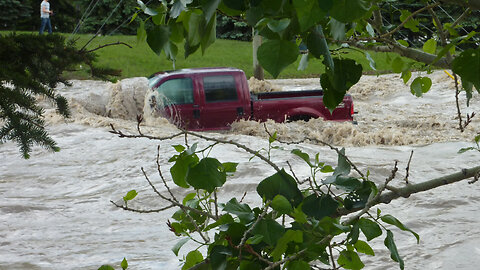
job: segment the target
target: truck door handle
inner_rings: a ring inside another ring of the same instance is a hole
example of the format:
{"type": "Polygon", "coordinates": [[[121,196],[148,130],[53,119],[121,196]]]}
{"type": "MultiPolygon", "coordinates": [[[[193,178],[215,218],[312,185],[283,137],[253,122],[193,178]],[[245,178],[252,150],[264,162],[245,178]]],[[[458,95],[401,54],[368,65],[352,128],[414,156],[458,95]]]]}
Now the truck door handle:
{"type": "Polygon", "coordinates": [[[193,116],[195,119],[199,119],[200,117],[200,110],[198,109],[194,109],[193,112],[193,116]]]}
{"type": "Polygon", "coordinates": [[[237,115],[239,116],[243,116],[244,115],[244,111],[243,107],[239,107],[235,108],[237,109],[237,115]]]}

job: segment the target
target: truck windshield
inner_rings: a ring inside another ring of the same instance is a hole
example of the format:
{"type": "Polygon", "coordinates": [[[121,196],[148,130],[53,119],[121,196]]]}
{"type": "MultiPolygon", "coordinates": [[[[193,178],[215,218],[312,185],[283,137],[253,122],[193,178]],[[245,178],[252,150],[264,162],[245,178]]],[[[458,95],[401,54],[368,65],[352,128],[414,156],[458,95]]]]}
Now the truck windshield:
{"type": "Polygon", "coordinates": [[[191,78],[180,78],[176,79],[171,79],[164,82],[155,89],[159,94],[164,106],[168,105],[183,104],[189,104],[193,103],[193,84],[191,78]]]}

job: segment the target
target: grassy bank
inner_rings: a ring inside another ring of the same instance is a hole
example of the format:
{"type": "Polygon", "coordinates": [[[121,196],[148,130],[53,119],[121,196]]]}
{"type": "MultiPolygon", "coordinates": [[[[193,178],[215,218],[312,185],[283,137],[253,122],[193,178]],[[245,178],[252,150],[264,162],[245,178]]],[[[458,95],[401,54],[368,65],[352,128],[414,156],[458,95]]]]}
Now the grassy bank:
{"type": "MultiPolygon", "coordinates": [[[[163,70],[170,70],[174,68],[173,63],[167,60],[163,53],[159,56],[149,49],[147,42],[137,42],[136,36],[129,36],[120,35],[116,36],[100,36],[95,38],[87,47],[87,49],[94,49],[102,45],[119,42],[123,42],[132,46],[132,48],[122,45],[110,46],[97,50],[98,60],[100,66],[108,67],[122,70],[122,78],[132,77],[147,76],[155,72],[163,70]]],[[[198,67],[213,67],[217,66],[230,67],[235,67],[244,70],[248,78],[252,75],[252,47],[251,42],[224,40],[219,39],[202,54],[200,50],[186,59],[183,57],[184,53],[183,47],[179,48],[178,58],[175,64],[175,69],[198,67]]],[[[306,70],[297,71],[300,56],[294,65],[291,65],[280,74],[279,78],[290,78],[317,77],[324,71],[324,67],[320,60],[312,58],[309,62],[306,70]]],[[[381,54],[372,52],[370,53],[376,64],[377,70],[382,73],[391,69],[388,58],[392,59],[398,56],[394,53],[386,54],[381,54]]],[[[354,59],[362,65],[365,71],[371,71],[369,64],[362,52],[351,50],[345,50],[349,53],[341,56],[354,59]]],[[[93,35],[75,35],[65,34],[68,39],[75,39],[78,46],[83,47],[93,35]]],[[[67,77],[76,78],[88,78],[88,74],[84,71],[69,73],[67,77]]],[[[266,73],[266,78],[272,78],[270,74],[266,73]]]]}

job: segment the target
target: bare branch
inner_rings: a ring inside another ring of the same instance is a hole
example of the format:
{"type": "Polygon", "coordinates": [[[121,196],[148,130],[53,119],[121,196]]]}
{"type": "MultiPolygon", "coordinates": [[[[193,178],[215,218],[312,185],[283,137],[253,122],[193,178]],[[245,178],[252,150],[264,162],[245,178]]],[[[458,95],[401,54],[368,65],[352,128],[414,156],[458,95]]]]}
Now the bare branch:
{"type": "Polygon", "coordinates": [[[111,203],[117,207],[122,209],[128,211],[139,213],[153,213],[160,212],[164,211],[173,207],[176,207],[173,204],[163,208],[158,209],[154,209],[144,210],[131,208],[127,206],[123,205],[120,205],[111,200],[110,201],[111,203]]]}
{"type": "Polygon", "coordinates": [[[143,172],[144,176],[149,184],[157,195],[163,199],[182,209],[183,210],[188,210],[196,213],[200,215],[206,216],[215,220],[217,220],[217,218],[213,215],[207,212],[201,211],[197,209],[190,207],[189,207],[178,202],[165,196],[159,192],[150,180],[147,175],[143,168],[141,168],[142,172],[143,172]]]}
{"type": "MultiPolygon", "coordinates": [[[[471,13],[471,8],[467,8],[456,20],[452,23],[451,28],[455,28],[465,17],[471,13]]],[[[444,30],[444,35],[446,36],[448,35],[448,31],[446,30],[444,30]]]]}
{"type": "MultiPolygon", "coordinates": [[[[90,53],[103,48],[110,46],[120,45],[124,45],[130,48],[134,48],[133,47],[126,43],[118,41],[119,42],[112,43],[101,45],[94,49],[86,51],[88,53],[90,53]]],[[[83,51],[83,48],[82,49],[83,51]]]]}
{"type": "Polygon", "coordinates": [[[410,165],[413,155],[414,151],[412,150],[407,164],[406,171],[406,175],[404,179],[407,185],[408,183],[409,185],[408,179],[409,175],[410,165]]]}
{"type": "MultiPolygon", "coordinates": [[[[459,172],[437,178],[426,181],[416,184],[411,184],[405,187],[401,188],[396,188],[395,191],[385,193],[378,197],[378,199],[374,203],[374,205],[382,203],[388,204],[393,200],[402,197],[406,198],[413,194],[418,193],[436,188],[441,186],[450,184],[474,177],[480,172],[480,166],[467,169],[463,169],[459,172]]],[[[350,213],[356,212],[361,210],[364,208],[358,208],[349,210],[342,208],[337,211],[337,217],[346,215],[350,213]]]]}
{"type": "Polygon", "coordinates": [[[386,179],[384,185],[381,186],[378,191],[377,194],[368,200],[364,207],[360,212],[349,218],[346,221],[342,222],[345,225],[349,225],[351,224],[358,219],[364,214],[368,212],[370,208],[377,204],[380,197],[385,189],[388,188],[388,184],[394,179],[398,170],[397,166],[398,162],[395,162],[394,167],[391,172],[390,176],[386,179]]]}
{"type": "Polygon", "coordinates": [[[422,12],[425,10],[430,9],[432,8],[440,5],[440,3],[435,3],[424,7],[414,12],[409,16],[401,23],[398,26],[392,30],[386,33],[379,36],[381,38],[386,38],[392,35],[401,29],[409,20],[413,19],[413,17],[422,12]]]}

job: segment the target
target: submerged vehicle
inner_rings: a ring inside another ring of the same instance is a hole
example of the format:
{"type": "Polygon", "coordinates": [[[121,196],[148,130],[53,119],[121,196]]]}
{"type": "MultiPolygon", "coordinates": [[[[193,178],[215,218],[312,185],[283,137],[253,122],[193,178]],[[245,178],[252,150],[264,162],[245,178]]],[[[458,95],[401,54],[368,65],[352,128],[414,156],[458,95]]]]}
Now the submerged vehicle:
{"type": "Polygon", "coordinates": [[[254,94],[250,92],[245,74],[242,70],[234,68],[195,68],[154,73],[149,79],[149,83],[152,93],[150,100],[150,106],[174,124],[183,129],[200,131],[207,130],[229,129],[232,123],[241,119],[259,121],[263,122],[269,119],[279,122],[303,120],[307,121],[312,118],[322,118],[326,120],[341,121],[353,121],[354,110],[352,97],[348,94],[332,113],[323,105],[323,90],[282,91],[254,94]]]}

